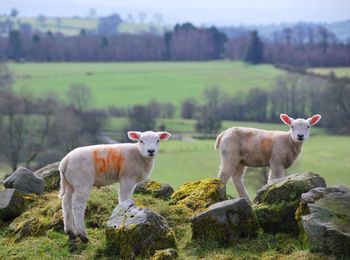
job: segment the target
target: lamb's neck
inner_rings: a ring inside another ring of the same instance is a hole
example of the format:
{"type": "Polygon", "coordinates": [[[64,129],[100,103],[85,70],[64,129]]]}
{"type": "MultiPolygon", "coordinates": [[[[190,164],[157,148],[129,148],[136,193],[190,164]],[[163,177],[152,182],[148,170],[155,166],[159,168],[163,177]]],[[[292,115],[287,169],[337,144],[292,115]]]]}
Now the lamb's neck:
{"type": "Polygon", "coordinates": [[[288,140],[290,145],[290,149],[293,153],[294,154],[297,156],[301,151],[303,146],[303,142],[295,141],[292,139],[291,133],[289,130],[288,135],[288,140]]]}

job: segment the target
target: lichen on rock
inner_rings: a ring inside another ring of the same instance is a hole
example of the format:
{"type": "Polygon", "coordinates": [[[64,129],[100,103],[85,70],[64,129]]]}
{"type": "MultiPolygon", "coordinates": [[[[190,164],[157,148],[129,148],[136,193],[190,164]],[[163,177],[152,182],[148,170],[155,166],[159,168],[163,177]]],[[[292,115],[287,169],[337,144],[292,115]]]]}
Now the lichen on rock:
{"type": "Polygon", "coordinates": [[[170,229],[167,222],[163,217],[149,209],[140,208],[136,206],[132,200],[126,200],[115,209],[107,224],[106,233],[106,240],[107,242],[106,251],[124,258],[130,259],[139,256],[149,256],[154,254],[156,250],[158,250],[175,247],[175,238],[174,234],[170,229]]]}
{"type": "Polygon", "coordinates": [[[302,194],[316,187],[325,187],[326,185],[324,179],[317,174],[309,172],[310,173],[299,173],[274,180],[264,186],[257,192],[257,196],[254,200],[254,207],[259,223],[266,232],[278,233],[276,232],[289,232],[294,234],[298,234],[298,224],[295,218],[295,213],[299,205],[302,194]]]}
{"type": "Polygon", "coordinates": [[[157,250],[155,253],[151,258],[151,260],[171,260],[176,259],[178,258],[178,254],[176,250],[171,248],[167,248],[169,249],[157,250]]]}
{"type": "Polygon", "coordinates": [[[174,189],[168,184],[161,183],[153,180],[148,180],[144,182],[143,182],[136,186],[134,193],[147,194],[151,195],[156,198],[165,199],[165,200],[169,199],[174,192],[174,189]]]}
{"type": "Polygon", "coordinates": [[[310,247],[310,251],[315,252],[334,255],[345,259],[346,258],[350,257],[350,190],[342,186],[337,187],[321,188],[316,188],[306,193],[302,194],[300,206],[298,209],[296,216],[300,224],[301,233],[310,247]]]}
{"type": "Polygon", "coordinates": [[[58,190],[60,186],[60,174],[58,169],[59,165],[59,162],[57,162],[48,165],[34,172],[34,175],[43,179],[44,179],[45,183],[45,186],[44,191],[46,192],[50,192],[56,190],[58,190]]]}
{"type": "Polygon", "coordinates": [[[172,195],[170,203],[175,204],[184,205],[191,209],[195,211],[199,211],[204,210],[210,206],[216,203],[227,199],[226,190],[225,186],[219,179],[215,178],[208,178],[200,181],[188,182],[183,185],[172,195]]]}
{"type": "Polygon", "coordinates": [[[222,201],[211,206],[205,211],[196,215],[191,219],[192,237],[194,239],[205,240],[219,243],[221,245],[226,245],[240,238],[251,238],[257,236],[258,224],[255,214],[246,199],[242,198],[238,198],[238,199],[222,201]]]}

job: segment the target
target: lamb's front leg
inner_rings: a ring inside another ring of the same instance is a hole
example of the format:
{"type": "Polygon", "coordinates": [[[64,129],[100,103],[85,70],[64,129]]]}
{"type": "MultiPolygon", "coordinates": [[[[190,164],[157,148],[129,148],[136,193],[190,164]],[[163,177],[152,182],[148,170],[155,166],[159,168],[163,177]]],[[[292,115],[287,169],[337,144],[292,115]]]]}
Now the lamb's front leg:
{"type": "Polygon", "coordinates": [[[276,164],[271,164],[270,166],[270,170],[268,180],[269,183],[272,180],[276,179],[281,178],[284,176],[284,167],[282,165],[276,164]]]}
{"type": "Polygon", "coordinates": [[[121,180],[120,178],[120,186],[119,203],[120,203],[126,200],[131,198],[137,183],[134,180],[126,178],[122,178],[121,180]]]}

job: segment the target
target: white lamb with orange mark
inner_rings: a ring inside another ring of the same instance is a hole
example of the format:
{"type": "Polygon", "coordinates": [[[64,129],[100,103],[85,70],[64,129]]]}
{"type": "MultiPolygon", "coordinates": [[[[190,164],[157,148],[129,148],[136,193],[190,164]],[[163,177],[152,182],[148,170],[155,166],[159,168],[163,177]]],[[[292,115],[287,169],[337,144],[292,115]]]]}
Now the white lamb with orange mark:
{"type": "Polygon", "coordinates": [[[278,131],[269,131],[253,128],[233,127],[226,130],[219,135],[216,140],[215,148],[220,150],[221,163],[218,176],[225,185],[230,177],[232,177],[233,183],[240,197],[243,197],[250,201],[243,182],[243,177],[247,166],[250,167],[270,167],[269,180],[284,177],[284,170],[290,167],[297,158],[302,149],[303,142],[309,138],[309,134],[310,126],[314,125],[321,119],[321,115],[315,115],[307,119],[294,119],[285,114],[281,114],[280,117],[283,122],[291,127],[288,132],[278,131]]]}
{"type": "Polygon", "coordinates": [[[154,159],[159,149],[160,141],[169,139],[170,134],[166,132],[156,132],[148,131],[143,133],[134,131],[130,131],[127,136],[132,140],[137,141],[137,143],[86,146],[77,148],[66,155],[60,163],[59,168],[61,180],[61,189],[59,197],[62,198],[62,205],[64,221],[64,230],[72,240],[78,235],[83,242],[88,242],[84,222],[84,215],[87,201],[93,186],[102,186],[111,184],[115,182],[120,182],[120,186],[119,203],[132,197],[135,186],[139,183],[147,179],[151,172],[154,164],[154,159]]]}

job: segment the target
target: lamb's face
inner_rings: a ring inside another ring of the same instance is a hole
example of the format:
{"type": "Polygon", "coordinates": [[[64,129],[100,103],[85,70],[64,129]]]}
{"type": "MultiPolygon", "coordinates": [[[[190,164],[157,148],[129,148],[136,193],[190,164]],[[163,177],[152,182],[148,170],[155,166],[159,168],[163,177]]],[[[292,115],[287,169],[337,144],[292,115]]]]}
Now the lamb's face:
{"type": "Polygon", "coordinates": [[[308,139],[309,138],[310,126],[311,126],[309,122],[307,120],[298,118],[298,119],[293,120],[290,127],[291,127],[291,136],[294,142],[302,142],[308,139]]]}
{"type": "Polygon", "coordinates": [[[309,138],[310,132],[310,128],[311,126],[316,124],[321,119],[321,115],[315,115],[310,118],[306,119],[300,119],[302,118],[295,119],[291,118],[287,115],[285,114],[281,114],[280,117],[282,121],[286,124],[290,126],[290,134],[292,138],[293,141],[298,142],[302,142],[309,138]]]}
{"type": "Polygon", "coordinates": [[[153,157],[158,153],[161,139],[162,140],[168,140],[170,136],[170,134],[166,132],[155,132],[151,131],[143,132],[144,133],[132,131],[128,133],[129,138],[133,140],[138,141],[138,148],[142,156],[147,157],[153,157]]]}

